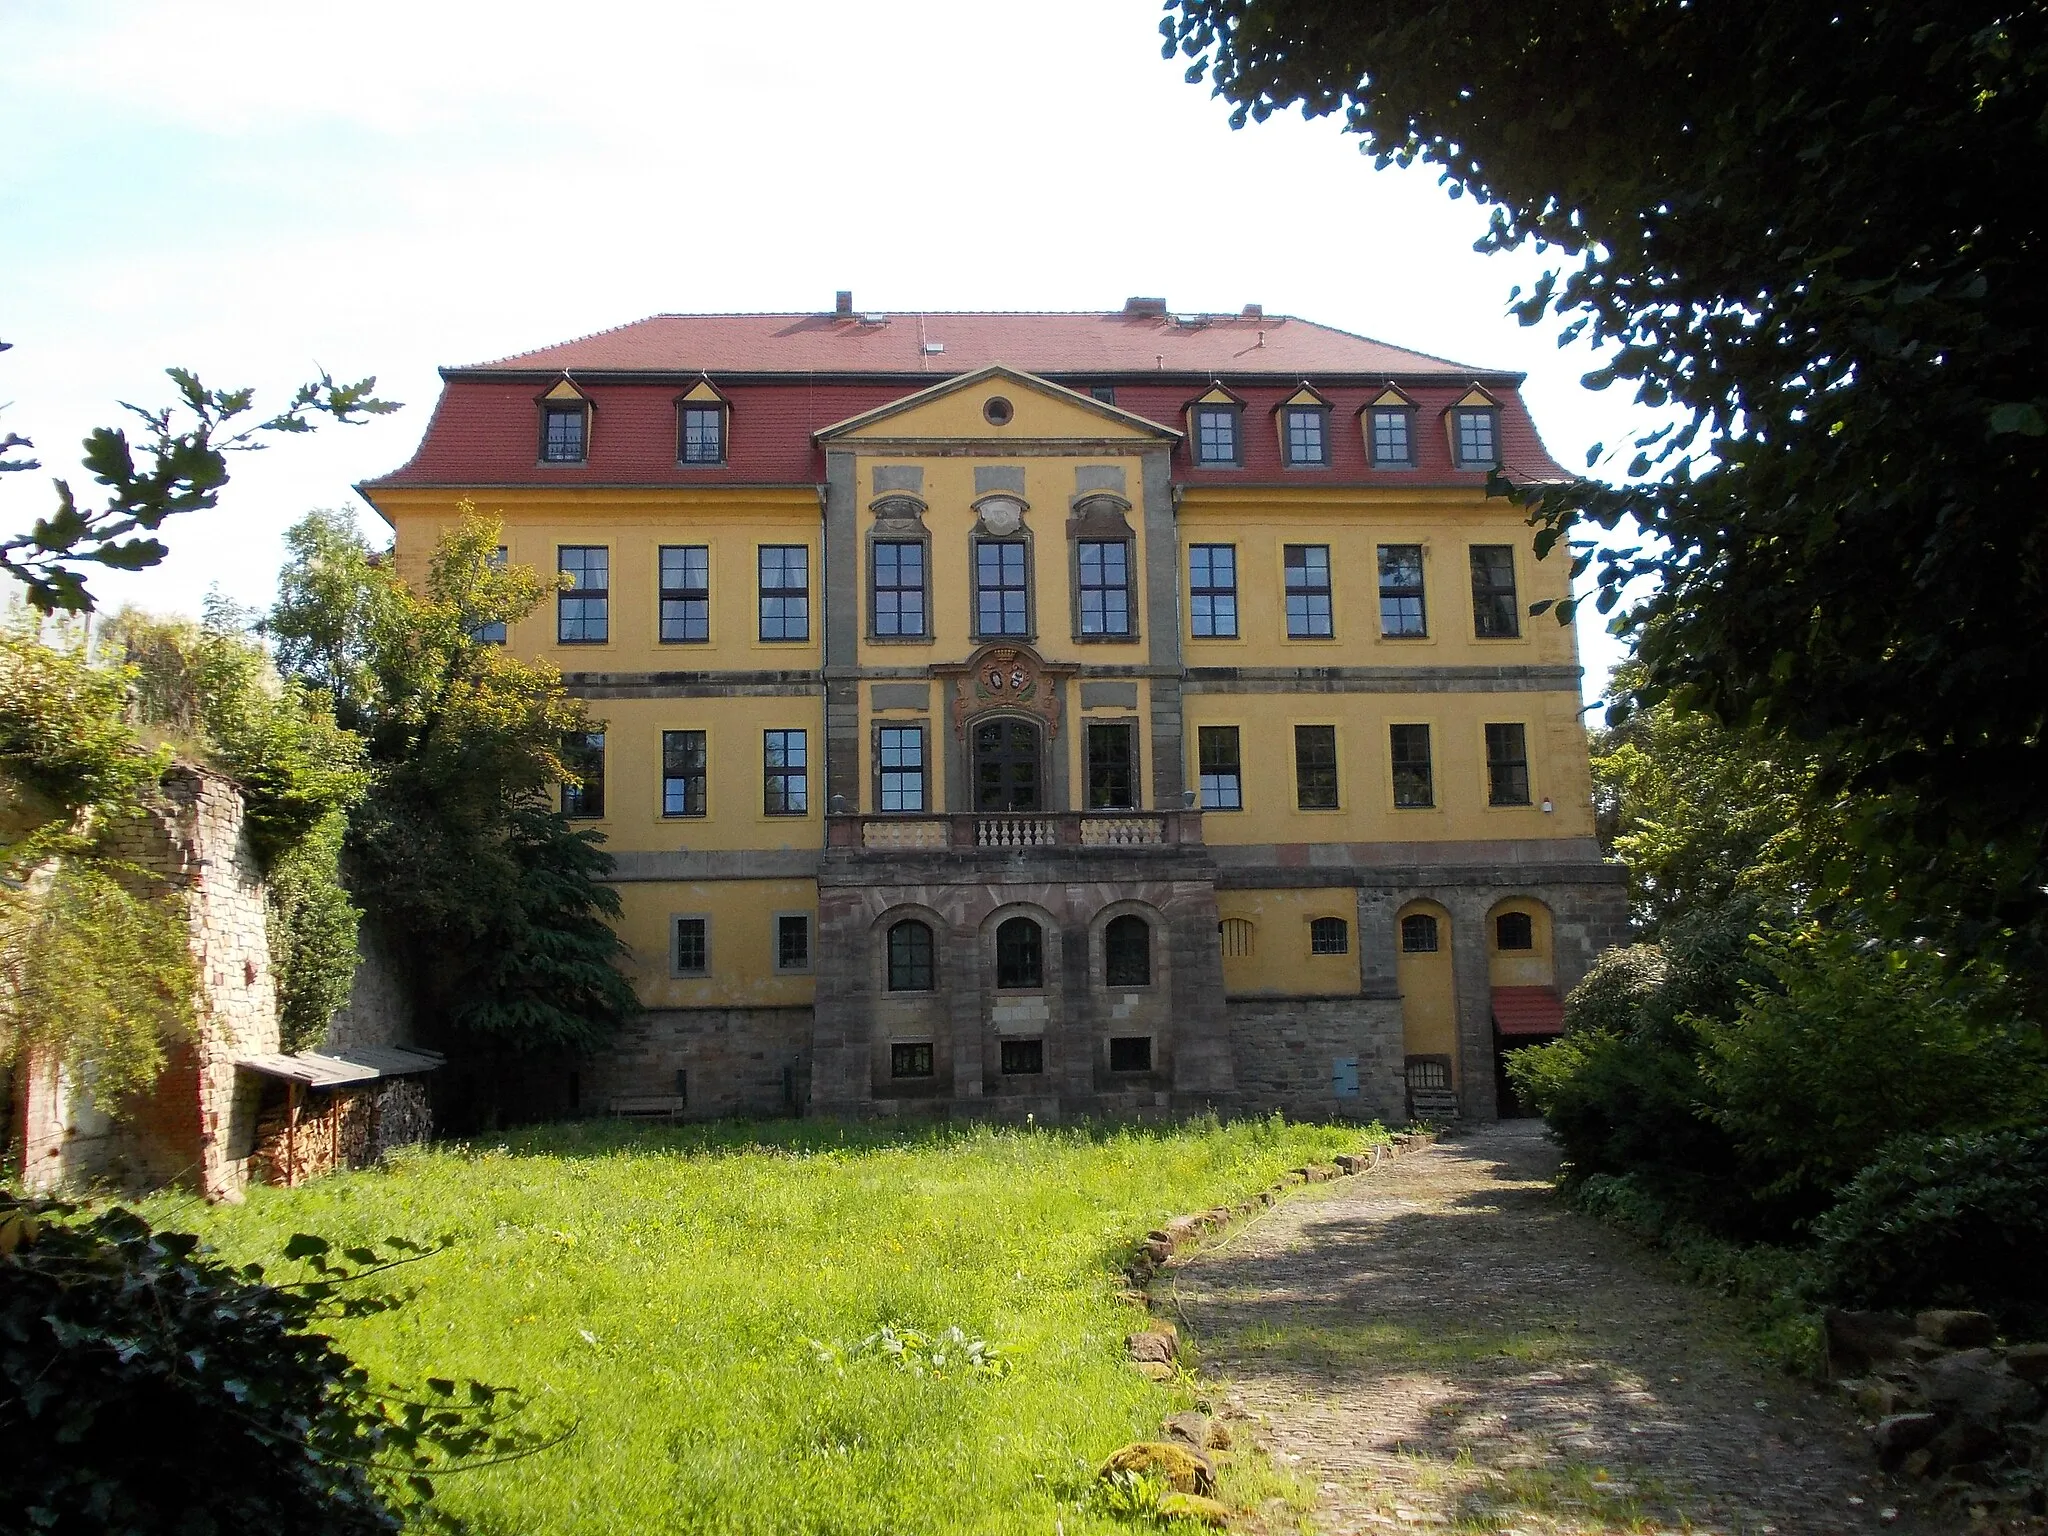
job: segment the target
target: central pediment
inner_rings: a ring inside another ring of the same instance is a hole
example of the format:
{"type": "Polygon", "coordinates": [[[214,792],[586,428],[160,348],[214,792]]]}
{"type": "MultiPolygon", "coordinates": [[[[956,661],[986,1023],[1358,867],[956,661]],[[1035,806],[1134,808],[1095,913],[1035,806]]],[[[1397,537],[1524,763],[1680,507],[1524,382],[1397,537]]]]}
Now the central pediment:
{"type": "Polygon", "coordinates": [[[938,384],[818,431],[814,438],[822,445],[855,445],[865,443],[971,442],[996,446],[1072,442],[1096,445],[1105,443],[1170,444],[1182,435],[1176,430],[1020,370],[994,365],[938,384]]]}

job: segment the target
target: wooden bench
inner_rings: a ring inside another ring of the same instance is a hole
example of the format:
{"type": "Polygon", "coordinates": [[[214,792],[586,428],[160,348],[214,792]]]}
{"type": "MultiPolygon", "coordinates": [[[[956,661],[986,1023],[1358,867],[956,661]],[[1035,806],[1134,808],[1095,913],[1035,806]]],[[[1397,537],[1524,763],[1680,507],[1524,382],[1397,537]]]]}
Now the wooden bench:
{"type": "Polygon", "coordinates": [[[611,1098],[608,1108],[611,1116],[625,1118],[680,1119],[684,1111],[685,1101],[681,1096],[667,1095],[629,1095],[611,1098]]]}

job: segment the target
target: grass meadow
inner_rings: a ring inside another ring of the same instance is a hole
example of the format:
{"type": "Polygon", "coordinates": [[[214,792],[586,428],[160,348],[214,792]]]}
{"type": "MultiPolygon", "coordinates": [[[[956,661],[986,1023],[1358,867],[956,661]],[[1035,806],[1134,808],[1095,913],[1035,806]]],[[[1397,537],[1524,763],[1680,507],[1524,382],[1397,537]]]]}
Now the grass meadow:
{"type": "Polygon", "coordinates": [[[579,1425],[568,1443],[525,1461],[444,1477],[439,1501],[479,1536],[567,1536],[571,1533],[1068,1533],[1129,1531],[1086,1502],[1092,1466],[1122,1442],[1156,1435],[1161,1416],[1193,1401],[1191,1384],[1149,1384],[1125,1365],[1123,1339],[1139,1314],[1119,1298],[1119,1270],[1146,1229],[1172,1215],[1246,1197],[1292,1167],[1362,1145],[1361,1130],[1273,1121],[1024,1129],[775,1123],[651,1129],[596,1121],[536,1128],[482,1144],[417,1149],[378,1169],[335,1176],[297,1190],[256,1188],[239,1208],[159,1196],[144,1211],[160,1224],[194,1229],[234,1262],[260,1261],[276,1280],[297,1272],[278,1257],[293,1232],[312,1231],[341,1244],[397,1236],[448,1241],[448,1250],[393,1276],[416,1295],[402,1309],[338,1328],[343,1347],[375,1373],[406,1384],[432,1376],[476,1377],[534,1393],[540,1413],[579,1425]],[[915,1377],[874,1358],[822,1364],[811,1340],[850,1346],[887,1323],[935,1333],[953,1324],[998,1346],[1011,1365],[1002,1376],[915,1377]]]}

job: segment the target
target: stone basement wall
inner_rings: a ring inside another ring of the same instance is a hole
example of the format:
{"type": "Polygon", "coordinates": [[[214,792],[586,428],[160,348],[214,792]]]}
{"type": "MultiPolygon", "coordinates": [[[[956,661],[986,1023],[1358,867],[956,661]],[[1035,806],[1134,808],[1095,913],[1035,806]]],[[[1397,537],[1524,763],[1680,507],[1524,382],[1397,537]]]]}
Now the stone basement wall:
{"type": "Polygon", "coordinates": [[[1374,1120],[1393,1126],[1407,1121],[1401,1005],[1398,999],[1350,997],[1231,999],[1224,1003],[1237,1079],[1232,1106],[1240,1112],[1263,1114],[1278,1110],[1295,1119],[1374,1120]],[[1356,1063],[1356,1093],[1340,1093],[1336,1070],[1339,1061],[1356,1063]]]}
{"type": "Polygon", "coordinates": [[[777,1116],[801,1109],[810,1089],[812,1009],[808,1007],[649,1010],[620,1030],[603,1055],[583,1064],[580,1108],[601,1113],[617,1112],[623,1101],[673,1098],[677,1069],[688,1073],[688,1094],[674,1112],[691,1120],[733,1116],[777,1116]],[[791,1107],[785,1093],[785,1070],[798,1103],[791,1107]]]}
{"type": "Polygon", "coordinates": [[[417,1040],[411,994],[397,949],[367,913],[358,924],[357,941],[359,960],[348,1001],[333,1015],[319,1049],[327,1050],[361,1046],[409,1046],[417,1040]]]}

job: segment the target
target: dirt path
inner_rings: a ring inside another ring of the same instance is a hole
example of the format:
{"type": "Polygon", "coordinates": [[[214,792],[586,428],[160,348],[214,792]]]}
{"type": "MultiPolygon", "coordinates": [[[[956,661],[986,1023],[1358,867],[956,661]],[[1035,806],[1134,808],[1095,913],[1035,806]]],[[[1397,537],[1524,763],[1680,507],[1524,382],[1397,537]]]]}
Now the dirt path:
{"type": "Polygon", "coordinates": [[[1657,1272],[1657,1263],[1624,1238],[1562,1207],[1549,1188],[1556,1158],[1538,1122],[1514,1122],[1467,1133],[1367,1176],[1314,1188],[1286,1201],[1175,1272],[1167,1291],[1218,1390],[1219,1406],[1249,1414],[1279,1461],[1315,1478],[1322,1494],[1314,1525],[1330,1535],[1443,1526],[1504,1532],[1693,1529],[1756,1535],[1934,1530],[1902,1488],[1878,1476],[1850,1413],[1814,1388],[1758,1366],[1724,1305],[1657,1272]]]}

